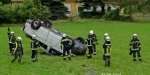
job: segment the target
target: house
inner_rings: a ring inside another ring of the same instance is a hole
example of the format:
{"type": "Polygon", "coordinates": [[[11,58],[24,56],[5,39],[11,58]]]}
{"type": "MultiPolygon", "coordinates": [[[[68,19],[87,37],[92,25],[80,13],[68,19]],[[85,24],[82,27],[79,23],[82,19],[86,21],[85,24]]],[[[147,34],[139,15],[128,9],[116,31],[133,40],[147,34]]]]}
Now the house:
{"type": "Polygon", "coordinates": [[[78,7],[82,6],[83,3],[79,2],[78,2],[75,0],[67,0],[63,2],[66,7],[67,7],[70,12],[70,16],[71,15],[73,16],[78,15],[78,7]]]}
{"type": "MultiPolygon", "coordinates": [[[[63,2],[66,7],[68,7],[68,9],[71,13],[69,14],[73,16],[78,15],[79,12],[77,12],[81,9],[79,8],[84,6],[81,5],[83,5],[83,1],[82,3],[83,0],[67,0],[63,2]]],[[[109,2],[105,2],[105,8],[106,12],[109,12],[110,10],[114,10],[119,7],[115,5],[111,5],[111,3],[109,2]]],[[[97,6],[96,9],[92,7],[89,9],[85,9],[85,11],[91,11],[96,10],[97,11],[101,11],[101,7],[99,6],[97,6]]],[[[99,0],[93,0],[91,1],[99,2],[99,0]]]]}

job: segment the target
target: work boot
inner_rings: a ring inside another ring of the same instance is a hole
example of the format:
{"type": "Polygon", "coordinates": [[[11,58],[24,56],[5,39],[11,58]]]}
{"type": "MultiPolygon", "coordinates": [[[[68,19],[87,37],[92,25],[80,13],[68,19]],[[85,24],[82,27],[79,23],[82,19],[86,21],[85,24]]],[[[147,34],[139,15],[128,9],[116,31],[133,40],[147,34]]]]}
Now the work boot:
{"type": "Polygon", "coordinates": [[[138,60],[142,62],[142,59],[140,59],[138,60]]]}
{"type": "Polygon", "coordinates": [[[133,59],[133,61],[136,61],[136,59],[133,59]]]}
{"type": "Polygon", "coordinates": [[[14,60],[11,60],[11,64],[12,63],[16,60],[12,59],[14,60]]]}
{"type": "Polygon", "coordinates": [[[32,60],[32,62],[36,62],[36,60],[32,60]]]}
{"type": "Polygon", "coordinates": [[[88,59],[91,57],[88,55],[87,58],[88,59]]]}
{"type": "Polygon", "coordinates": [[[63,58],[63,60],[66,60],[66,58],[63,58]]]}
{"type": "Polygon", "coordinates": [[[110,60],[108,60],[108,66],[110,66],[110,60]]]}
{"type": "Polygon", "coordinates": [[[18,63],[21,63],[21,59],[18,59],[18,63]]]}
{"type": "Polygon", "coordinates": [[[94,52],[93,55],[96,55],[96,52],[94,52]]]}
{"type": "Polygon", "coordinates": [[[71,60],[71,57],[68,57],[69,60],[71,60]]]}
{"type": "Polygon", "coordinates": [[[90,58],[92,58],[92,55],[90,55],[90,58]]]}

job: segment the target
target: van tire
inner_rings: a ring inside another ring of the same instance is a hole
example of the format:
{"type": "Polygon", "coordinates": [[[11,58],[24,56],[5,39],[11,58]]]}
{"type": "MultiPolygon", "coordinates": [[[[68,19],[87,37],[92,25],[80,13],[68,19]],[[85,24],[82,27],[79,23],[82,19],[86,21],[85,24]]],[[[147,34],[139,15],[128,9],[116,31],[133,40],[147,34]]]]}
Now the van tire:
{"type": "Polygon", "coordinates": [[[34,20],[31,24],[31,28],[34,30],[38,30],[39,29],[41,25],[41,21],[39,20],[34,20]]]}
{"type": "Polygon", "coordinates": [[[85,42],[85,41],[83,37],[77,37],[77,40],[81,40],[78,42],[81,42],[83,45],[85,42]]]}
{"type": "Polygon", "coordinates": [[[52,27],[52,23],[51,20],[46,20],[44,23],[46,27],[51,28],[52,27]],[[48,23],[48,24],[47,25],[47,23],[48,23]]]}

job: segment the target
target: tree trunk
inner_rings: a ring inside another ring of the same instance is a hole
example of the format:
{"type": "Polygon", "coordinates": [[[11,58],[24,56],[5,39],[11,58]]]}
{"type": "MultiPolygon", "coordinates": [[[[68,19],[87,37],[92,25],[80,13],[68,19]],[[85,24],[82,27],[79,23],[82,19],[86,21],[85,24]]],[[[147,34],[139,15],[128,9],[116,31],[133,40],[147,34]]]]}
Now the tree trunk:
{"type": "Polygon", "coordinates": [[[106,13],[105,12],[105,4],[103,2],[101,8],[102,8],[102,12],[106,13]]]}
{"type": "Polygon", "coordinates": [[[130,18],[129,21],[130,21],[134,20],[132,18],[132,3],[130,3],[129,6],[129,14],[130,18]]]}

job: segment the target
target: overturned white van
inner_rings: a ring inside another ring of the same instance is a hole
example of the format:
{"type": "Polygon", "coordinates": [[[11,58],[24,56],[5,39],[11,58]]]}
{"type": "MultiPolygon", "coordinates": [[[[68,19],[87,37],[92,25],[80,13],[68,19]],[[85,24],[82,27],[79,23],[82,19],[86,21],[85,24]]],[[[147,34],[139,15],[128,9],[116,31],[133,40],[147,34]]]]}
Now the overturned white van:
{"type": "MultiPolygon", "coordinates": [[[[45,22],[38,20],[34,20],[28,19],[23,27],[22,30],[25,34],[25,35],[31,39],[32,39],[31,37],[33,34],[37,36],[36,38],[40,43],[41,49],[42,47],[44,51],[49,54],[61,54],[63,52],[60,46],[61,41],[62,37],[62,34],[65,34],[57,30],[52,27],[52,22],[49,20],[45,21],[45,22]]],[[[71,41],[71,45],[70,50],[71,48],[71,53],[75,54],[79,54],[80,55],[85,54],[87,49],[86,46],[82,43],[84,43],[84,39],[82,37],[78,37],[78,39],[77,41],[77,39],[73,39],[73,38],[67,35],[67,36],[70,40],[71,41]],[[78,40],[79,40],[81,41],[79,42],[78,40]]]]}

